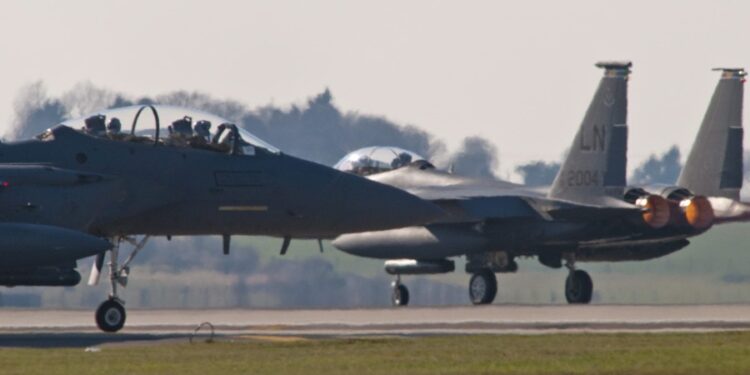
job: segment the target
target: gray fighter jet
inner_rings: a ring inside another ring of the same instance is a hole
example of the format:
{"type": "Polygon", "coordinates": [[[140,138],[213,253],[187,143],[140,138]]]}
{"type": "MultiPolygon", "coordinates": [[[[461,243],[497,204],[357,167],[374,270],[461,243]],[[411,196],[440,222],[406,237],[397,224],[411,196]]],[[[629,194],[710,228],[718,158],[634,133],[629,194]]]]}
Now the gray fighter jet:
{"type": "Polygon", "coordinates": [[[287,155],[227,121],[207,113],[169,106],[146,106],[121,108],[66,122],[48,130],[33,140],[0,144],[0,252],[3,260],[0,266],[0,285],[73,286],[82,279],[76,269],[76,260],[96,255],[89,281],[97,284],[106,253],[110,254],[108,264],[111,295],[96,311],[96,321],[101,330],[113,332],[123,327],[126,315],[117,287],[127,284],[130,263],[151,236],[223,235],[223,253],[228,254],[231,235],[267,235],[283,237],[282,254],[287,249],[291,238],[332,238],[339,234],[425,224],[445,214],[441,209],[401,190],[287,155]],[[119,254],[122,243],[134,246],[131,255],[121,264],[119,254]],[[159,123],[164,117],[174,121],[166,129],[159,123]],[[121,129],[123,123],[130,124],[130,129],[121,129]]]}
{"type": "Polygon", "coordinates": [[[355,151],[336,165],[341,170],[368,176],[373,180],[392,185],[434,202],[451,214],[447,219],[425,226],[414,226],[390,230],[341,235],[333,243],[338,249],[359,256],[387,259],[384,269],[394,276],[392,299],[393,305],[407,305],[409,298],[408,290],[401,282],[400,275],[444,273],[454,271],[455,266],[450,257],[467,256],[466,272],[471,273],[469,293],[472,304],[485,304],[493,302],[497,289],[496,272],[515,272],[518,268],[515,258],[532,256],[548,267],[561,268],[564,264],[570,271],[565,283],[565,295],[568,303],[589,303],[592,297],[593,283],[587,272],[576,268],[577,262],[646,260],[660,257],[683,248],[689,243],[686,238],[699,234],[710,228],[715,219],[709,199],[682,187],[626,187],[627,111],[627,85],[631,63],[603,62],[595,65],[604,69],[604,74],[566,158],[552,186],[545,189],[536,189],[498,180],[470,178],[436,170],[430,163],[411,153],[392,149],[355,151]]]}

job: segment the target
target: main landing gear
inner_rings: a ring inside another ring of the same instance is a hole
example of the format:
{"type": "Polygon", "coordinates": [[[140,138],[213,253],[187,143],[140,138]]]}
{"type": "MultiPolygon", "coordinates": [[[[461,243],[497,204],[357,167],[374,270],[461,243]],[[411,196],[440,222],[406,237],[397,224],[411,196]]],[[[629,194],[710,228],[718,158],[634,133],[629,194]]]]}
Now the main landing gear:
{"type": "Polygon", "coordinates": [[[409,293],[408,289],[405,285],[401,284],[400,275],[397,275],[395,280],[391,283],[392,289],[391,301],[393,306],[404,306],[408,305],[409,301],[409,293]]]}
{"type": "Polygon", "coordinates": [[[472,276],[469,283],[469,294],[472,304],[477,305],[490,304],[493,302],[497,292],[497,281],[494,273],[491,270],[487,269],[474,273],[472,276]]]}
{"type": "MultiPolygon", "coordinates": [[[[471,278],[469,284],[469,294],[471,302],[475,305],[491,304],[494,300],[497,293],[497,280],[494,273],[490,269],[485,269],[474,273],[471,278]]],[[[391,284],[392,291],[391,298],[392,305],[397,307],[409,305],[409,292],[406,286],[401,283],[400,275],[396,275],[396,279],[391,284]]]]}
{"type": "MultiPolygon", "coordinates": [[[[514,272],[518,269],[516,262],[507,262],[507,266],[500,268],[489,267],[482,263],[471,266],[467,265],[467,272],[472,274],[469,284],[469,295],[471,303],[475,305],[491,304],[496,297],[498,288],[495,272],[514,272]]],[[[565,284],[565,296],[568,303],[573,304],[587,304],[591,302],[593,294],[593,281],[586,271],[576,269],[574,254],[565,254],[562,258],[558,257],[557,263],[551,263],[550,267],[560,268],[563,264],[562,259],[569,272],[565,284]]],[[[388,273],[395,274],[397,278],[391,283],[392,290],[391,299],[393,306],[406,306],[409,302],[409,291],[401,282],[401,274],[394,270],[387,268],[388,273]]],[[[439,273],[437,272],[421,272],[421,274],[430,273],[439,273]]],[[[550,263],[543,262],[546,266],[550,263]]],[[[418,274],[412,270],[412,274],[418,274]]]]}
{"type": "Polygon", "coordinates": [[[571,304],[587,304],[591,302],[593,291],[593,281],[586,271],[575,269],[575,261],[568,260],[565,265],[570,271],[565,283],[565,292],[566,300],[571,304]]]}
{"type": "MultiPolygon", "coordinates": [[[[150,236],[144,236],[139,242],[130,237],[116,237],[112,239],[113,247],[110,251],[110,260],[107,264],[109,270],[110,292],[108,299],[97,308],[95,316],[97,325],[103,332],[116,332],[123,328],[126,318],[126,312],[124,306],[124,301],[119,298],[117,293],[118,285],[126,288],[130,269],[129,266],[137,254],[143,249],[150,236]],[[118,265],[120,243],[124,241],[134,246],[134,249],[122,265],[118,265]]],[[[98,284],[102,266],[103,266],[104,254],[98,255],[92,268],[88,284],[93,285],[98,284]]]]}

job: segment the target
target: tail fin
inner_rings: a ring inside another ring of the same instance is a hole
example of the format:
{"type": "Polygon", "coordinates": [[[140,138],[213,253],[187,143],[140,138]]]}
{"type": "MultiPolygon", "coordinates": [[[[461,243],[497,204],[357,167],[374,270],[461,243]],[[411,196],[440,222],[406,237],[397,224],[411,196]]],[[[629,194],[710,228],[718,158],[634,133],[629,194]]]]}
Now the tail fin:
{"type": "Polygon", "coordinates": [[[742,186],[743,178],[743,136],[742,121],[743,87],[745,72],[742,68],[719,68],[714,70],[721,71],[722,75],[715,90],[699,131],[677,183],[681,187],[687,188],[697,194],[708,196],[724,197],[739,200],[739,192],[742,186]]]}
{"type": "Polygon", "coordinates": [[[548,194],[549,197],[587,204],[595,204],[606,200],[602,198],[613,197],[621,198],[626,184],[627,121],[627,82],[632,64],[628,62],[599,62],[595,66],[606,69],[567,156],[548,194]]]}

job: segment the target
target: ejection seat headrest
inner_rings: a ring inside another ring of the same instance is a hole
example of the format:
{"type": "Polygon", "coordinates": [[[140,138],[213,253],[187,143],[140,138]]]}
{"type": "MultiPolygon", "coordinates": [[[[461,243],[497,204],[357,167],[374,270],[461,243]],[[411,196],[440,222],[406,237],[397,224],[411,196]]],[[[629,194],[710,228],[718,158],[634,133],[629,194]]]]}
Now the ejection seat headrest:
{"type": "Polygon", "coordinates": [[[84,120],[85,124],[85,130],[87,133],[94,134],[101,133],[105,132],[106,128],[105,124],[106,116],[101,114],[99,114],[87,118],[84,120]]]}

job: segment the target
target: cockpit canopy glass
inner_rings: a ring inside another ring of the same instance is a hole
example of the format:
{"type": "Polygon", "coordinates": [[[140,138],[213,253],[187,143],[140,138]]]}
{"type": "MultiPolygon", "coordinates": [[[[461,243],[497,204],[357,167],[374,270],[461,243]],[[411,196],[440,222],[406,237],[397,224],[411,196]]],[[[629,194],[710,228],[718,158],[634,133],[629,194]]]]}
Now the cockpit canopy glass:
{"type": "MultiPolygon", "coordinates": [[[[93,136],[109,138],[115,140],[162,143],[167,145],[221,150],[225,148],[230,151],[236,143],[239,153],[253,155],[258,148],[273,153],[280,153],[278,149],[243,129],[236,126],[230,121],[213,114],[198,110],[175,106],[163,105],[132,106],[109,109],[84,116],[77,119],[66,120],[62,124],[93,136]],[[235,144],[235,134],[239,137],[235,144]]],[[[38,137],[44,140],[44,134],[38,137]]]]}
{"type": "Polygon", "coordinates": [[[386,146],[373,146],[359,149],[348,154],[335,164],[334,168],[341,171],[352,173],[363,176],[394,170],[418,161],[426,161],[423,157],[413,152],[396,147],[386,146]]]}

